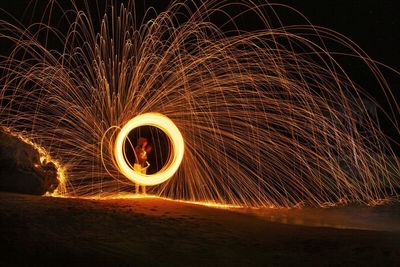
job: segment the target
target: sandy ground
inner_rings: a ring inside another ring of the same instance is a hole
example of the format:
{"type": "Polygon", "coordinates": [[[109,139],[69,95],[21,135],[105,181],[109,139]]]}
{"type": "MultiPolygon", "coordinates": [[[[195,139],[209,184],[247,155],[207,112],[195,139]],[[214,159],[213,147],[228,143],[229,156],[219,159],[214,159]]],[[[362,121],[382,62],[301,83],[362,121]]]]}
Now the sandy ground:
{"type": "MultiPolygon", "coordinates": [[[[153,198],[101,200],[67,199],[0,193],[0,221],[1,251],[0,266],[25,265],[35,265],[72,266],[76,265],[115,266],[275,266],[287,265],[296,266],[324,265],[381,266],[400,266],[400,232],[396,231],[341,229],[295,225],[268,221],[270,216],[265,217],[252,213],[220,209],[153,198]]],[[[275,210],[274,217],[281,213],[275,210]]]]}
{"type": "Polygon", "coordinates": [[[326,208],[322,208],[304,207],[300,208],[262,209],[235,209],[238,211],[254,214],[261,218],[271,222],[277,222],[287,224],[301,225],[333,228],[346,229],[354,229],[396,232],[400,232],[400,202],[394,200],[386,204],[371,206],[359,204],[357,205],[345,205],[326,208]]]}

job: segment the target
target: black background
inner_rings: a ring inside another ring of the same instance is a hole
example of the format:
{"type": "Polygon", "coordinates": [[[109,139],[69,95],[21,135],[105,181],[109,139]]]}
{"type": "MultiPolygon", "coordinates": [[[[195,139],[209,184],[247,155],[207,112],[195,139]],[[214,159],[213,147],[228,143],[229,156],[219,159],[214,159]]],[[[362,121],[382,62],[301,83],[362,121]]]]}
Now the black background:
{"type": "MultiPolygon", "coordinates": [[[[305,15],[313,24],[326,27],[337,31],[349,37],[363,48],[372,58],[389,65],[398,70],[400,69],[400,1],[394,0],[341,0],[327,1],[305,0],[278,0],[270,3],[278,3],[287,5],[296,9],[305,15]]],[[[0,7],[3,11],[0,15],[1,19],[10,18],[3,12],[5,11],[28,24],[31,18],[35,21],[41,18],[43,7],[49,2],[42,0],[36,1],[22,0],[14,0],[10,1],[0,1],[0,7]]],[[[168,1],[158,0],[136,0],[137,6],[139,11],[151,6],[160,12],[168,6],[168,1]]],[[[280,17],[285,24],[290,24],[292,17],[280,17]]],[[[94,6],[95,1],[89,1],[90,7],[94,6]]],[[[69,1],[65,0],[63,4],[67,7],[69,1]]],[[[251,23],[247,19],[246,24],[251,23]]]]}
{"type": "MultiPolygon", "coordinates": [[[[361,47],[371,58],[389,66],[400,72],[400,1],[394,0],[334,0],[327,1],[305,0],[277,0],[269,3],[276,3],[293,7],[307,17],[312,24],[332,29],[348,37],[361,47]]],[[[0,19],[12,20],[11,15],[21,21],[25,26],[41,20],[48,1],[40,0],[36,1],[22,0],[13,0],[11,1],[0,1],[0,19]]],[[[353,80],[365,89],[383,106],[387,105],[374,80],[362,69],[350,62],[344,61],[353,80]]],[[[147,8],[154,7],[157,12],[162,12],[168,5],[170,1],[158,0],[139,0],[135,1],[138,15],[143,14],[147,8]]],[[[382,70],[398,103],[400,102],[400,79],[398,75],[390,71],[382,70]]],[[[299,18],[283,8],[277,7],[279,16],[284,25],[298,24],[302,22],[299,18]]],[[[89,8],[94,17],[103,15],[106,1],[88,1],[89,8]]],[[[259,22],[251,16],[241,18],[236,22],[245,30],[257,29],[259,22]]],[[[381,117],[381,125],[386,133],[395,140],[400,141],[400,137],[389,123],[381,117]]],[[[6,55],[10,48],[8,43],[1,39],[0,54],[6,55]]],[[[71,1],[60,1],[64,9],[71,8],[71,1]]],[[[56,24],[60,14],[54,11],[52,25],[56,24]]],[[[216,24],[223,23],[225,18],[221,17],[214,18],[216,24]]],[[[80,8],[85,9],[85,1],[77,1],[80,8]]],[[[49,46],[58,49],[61,45],[49,42],[49,46]]],[[[62,24],[58,26],[63,31],[67,30],[68,25],[62,24]]],[[[128,2],[119,0],[115,3],[128,2]]],[[[398,120],[400,115],[394,114],[398,120]]],[[[259,0],[258,3],[266,3],[259,0]]]]}

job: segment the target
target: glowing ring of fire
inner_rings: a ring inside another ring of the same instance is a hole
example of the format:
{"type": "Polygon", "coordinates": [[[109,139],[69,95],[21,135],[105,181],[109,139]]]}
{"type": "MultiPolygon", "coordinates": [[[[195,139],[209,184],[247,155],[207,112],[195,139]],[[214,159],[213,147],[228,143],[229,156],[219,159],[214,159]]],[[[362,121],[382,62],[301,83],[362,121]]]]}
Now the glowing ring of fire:
{"type": "Polygon", "coordinates": [[[174,123],[167,117],[158,113],[144,113],[146,114],[138,115],[126,123],[118,134],[116,138],[114,149],[114,153],[117,166],[120,172],[130,180],[141,185],[156,185],[164,182],[172,177],[179,167],[182,161],[184,152],[184,143],[182,135],[174,123]],[[124,155],[125,140],[130,132],[134,129],[141,126],[151,126],[161,129],[167,136],[171,143],[171,152],[168,161],[161,170],[154,174],[149,175],[140,173],[131,168],[126,161],[124,155]]]}

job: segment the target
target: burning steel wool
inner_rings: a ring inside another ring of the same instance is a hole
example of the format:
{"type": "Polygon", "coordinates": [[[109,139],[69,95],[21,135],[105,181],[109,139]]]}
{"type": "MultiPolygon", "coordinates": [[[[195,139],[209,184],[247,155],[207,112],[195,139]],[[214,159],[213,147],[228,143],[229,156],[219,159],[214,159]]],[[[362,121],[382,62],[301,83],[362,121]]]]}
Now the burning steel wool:
{"type": "Polygon", "coordinates": [[[134,182],[144,185],[155,185],[160,184],[171,178],[177,170],[182,161],[184,152],[184,140],[179,130],[171,120],[161,114],[153,113],[146,113],[135,117],[126,124],[120,131],[115,141],[114,154],[115,152],[115,161],[121,173],[123,173],[126,177],[134,182]],[[164,132],[165,132],[172,142],[172,150],[168,161],[163,168],[154,175],[147,175],[136,171],[126,162],[129,162],[124,153],[124,143],[132,129],[142,126],[143,125],[150,125],[159,128],[164,132]]]}
{"type": "MultiPolygon", "coordinates": [[[[387,97],[391,112],[382,112],[392,123],[394,129],[400,133],[396,116],[400,110],[381,71],[382,65],[373,60],[349,39],[331,30],[311,25],[305,18],[303,25],[284,25],[284,19],[277,16],[282,7],[302,19],[302,15],[287,7],[269,4],[255,4],[251,1],[210,0],[199,4],[195,1],[173,1],[165,11],[157,14],[150,9],[142,19],[137,16],[134,1],[123,5],[108,3],[101,19],[96,20],[87,8],[83,9],[73,2],[73,10],[62,10],[61,24],[69,26],[65,34],[54,24],[44,21],[27,28],[20,24],[0,21],[0,39],[14,44],[14,49],[0,62],[0,88],[1,92],[0,125],[24,136],[41,148],[64,169],[61,183],[56,193],[61,196],[107,197],[133,191],[133,182],[149,186],[146,194],[181,200],[255,207],[266,206],[293,206],[302,203],[318,206],[352,202],[371,203],[397,196],[400,185],[400,164],[379,125],[364,101],[374,102],[366,90],[355,83],[340,62],[338,56],[352,57],[362,62],[387,97]],[[166,135],[168,155],[162,168],[153,174],[144,174],[135,170],[124,147],[126,143],[139,147],[139,135],[129,139],[130,132],[143,125],[159,129],[166,135]],[[237,22],[245,15],[259,19],[259,30],[241,30],[237,22]],[[50,41],[62,43],[62,50],[53,49],[49,46],[50,41]],[[341,48],[336,51],[328,49],[330,42],[341,48]],[[220,17],[224,23],[213,23],[213,17],[220,17]],[[232,6],[241,11],[231,15],[232,6]]],[[[51,0],[42,17],[52,17],[59,4],[51,0]]],[[[384,110],[376,103],[378,111],[384,110]]]]}

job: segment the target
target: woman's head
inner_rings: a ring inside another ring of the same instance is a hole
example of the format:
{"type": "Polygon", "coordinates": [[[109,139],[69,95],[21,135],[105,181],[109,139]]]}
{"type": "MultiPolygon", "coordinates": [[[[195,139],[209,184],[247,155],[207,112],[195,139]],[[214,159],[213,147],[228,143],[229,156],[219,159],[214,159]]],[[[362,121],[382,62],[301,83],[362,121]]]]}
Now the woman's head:
{"type": "Polygon", "coordinates": [[[147,139],[143,137],[139,137],[137,143],[137,145],[143,148],[146,147],[147,143],[148,143],[147,139]]]}

